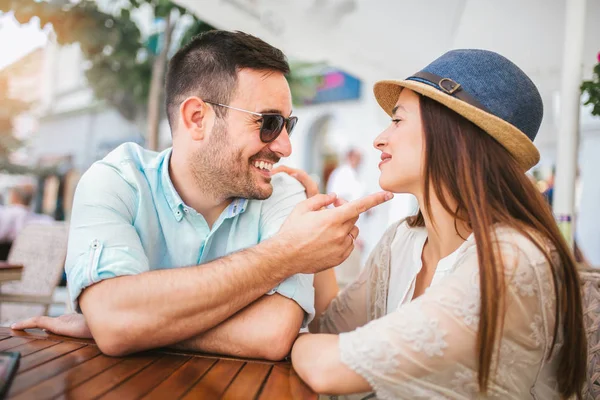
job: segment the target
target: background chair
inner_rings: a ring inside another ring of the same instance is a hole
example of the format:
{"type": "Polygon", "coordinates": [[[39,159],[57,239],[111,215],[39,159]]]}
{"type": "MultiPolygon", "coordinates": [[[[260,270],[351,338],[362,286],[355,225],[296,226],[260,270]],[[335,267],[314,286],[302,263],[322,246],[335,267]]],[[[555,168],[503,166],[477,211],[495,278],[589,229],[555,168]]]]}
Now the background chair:
{"type": "Polygon", "coordinates": [[[13,243],[7,261],[12,264],[20,264],[24,267],[21,281],[2,284],[0,298],[0,325],[6,326],[18,320],[34,316],[47,315],[49,306],[53,303],[53,294],[62,277],[67,248],[68,230],[67,224],[63,222],[55,222],[51,223],[32,223],[24,227],[13,243]]]}

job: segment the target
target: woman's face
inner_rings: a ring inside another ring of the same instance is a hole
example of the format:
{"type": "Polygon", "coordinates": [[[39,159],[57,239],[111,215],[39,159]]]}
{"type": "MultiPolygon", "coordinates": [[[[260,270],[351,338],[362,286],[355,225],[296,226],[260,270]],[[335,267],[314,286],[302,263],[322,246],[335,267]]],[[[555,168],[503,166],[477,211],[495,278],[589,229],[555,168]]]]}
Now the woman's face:
{"type": "Polygon", "coordinates": [[[421,186],[422,179],[421,177],[424,141],[420,110],[419,96],[414,92],[405,88],[400,95],[394,108],[391,125],[374,140],[374,147],[382,152],[382,160],[379,166],[381,173],[379,182],[382,189],[397,193],[408,193],[417,194],[421,186]]]}

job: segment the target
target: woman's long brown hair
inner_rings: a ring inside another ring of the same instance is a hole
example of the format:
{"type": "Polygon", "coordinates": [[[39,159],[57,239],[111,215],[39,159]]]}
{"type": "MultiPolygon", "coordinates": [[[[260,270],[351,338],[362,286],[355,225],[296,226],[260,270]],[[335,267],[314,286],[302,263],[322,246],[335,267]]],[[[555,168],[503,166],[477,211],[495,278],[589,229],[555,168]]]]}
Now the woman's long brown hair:
{"type": "MultiPolygon", "coordinates": [[[[558,330],[562,330],[564,344],[558,351],[557,373],[558,389],[564,399],[576,394],[579,399],[586,374],[587,346],[583,320],[580,284],[575,260],[559,230],[548,205],[543,197],[527,177],[516,161],[502,145],[475,125],[444,106],[424,96],[419,96],[425,144],[424,165],[424,211],[430,210],[431,187],[444,208],[459,221],[466,222],[473,232],[476,242],[480,276],[481,308],[477,337],[476,352],[478,359],[478,381],[480,392],[486,393],[490,376],[494,349],[502,334],[505,308],[505,293],[504,270],[498,244],[494,239],[493,225],[498,223],[515,229],[530,239],[545,255],[551,266],[556,298],[556,320],[551,349],[554,351],[558,330]],[[547,248],[539,243],[538,235],[550,243],[558,256],[552,257],[547,248]],[[457,208],[452,210],[445,198],[446,194],[457,202],[457,208]],[[532,231],[536,233],[536,239],[531,235],[532,231]]],[[[423,209],[418,214],[408,219],[409,226],[424,226],[423,209]]]]}

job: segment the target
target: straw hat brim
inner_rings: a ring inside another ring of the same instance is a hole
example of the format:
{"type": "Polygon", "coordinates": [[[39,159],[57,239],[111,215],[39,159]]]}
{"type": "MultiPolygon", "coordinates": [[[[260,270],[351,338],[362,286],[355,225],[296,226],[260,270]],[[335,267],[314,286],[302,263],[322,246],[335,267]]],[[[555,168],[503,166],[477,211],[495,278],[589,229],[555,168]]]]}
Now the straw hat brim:
{"type": "Polygon", "coordinates": [[[407,88],[439,102],[475,124],[503,145],[517,161],[525,171],[530,169],[539,162],[540,156],[539,152],[530,139],[520,130],[511,124],[494,115],[443,92],[425,83],[407,80],[400,81],[396,80],[385,80],[375,83],[373,90],[379,104],[390,117],[393,109],[403,88],[407,88]]]}

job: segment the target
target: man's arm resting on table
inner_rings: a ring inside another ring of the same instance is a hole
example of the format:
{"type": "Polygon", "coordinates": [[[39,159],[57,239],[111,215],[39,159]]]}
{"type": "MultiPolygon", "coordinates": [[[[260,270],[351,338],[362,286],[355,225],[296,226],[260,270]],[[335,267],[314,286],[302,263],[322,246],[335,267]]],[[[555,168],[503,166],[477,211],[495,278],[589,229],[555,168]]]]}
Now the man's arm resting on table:
{"type": "Polygon", "coordinates": [[[296,302],[278,294],[264,296],[217,326],[195,337],[191,338],[173,346],[174,348],[222,354],[226,354],[241,357],[266,359],[275,361],[283,359],[289,353],[301,327],[304,316],[304,311],[296,302]]]}
{"type": "MultiPolygon", "coordinates": [[[[291,347],[298,335],[304,316],[304,311],[296,302],[276,293],[270,296],[265,295],[220,324],[199,335],[172,346],[179,349],[231,355],[240,357],[279,360],[289,354],[291,347]]],[[[59,335],[93,339],[84,316],[77,313],[70,313],[55,318],[44,316],[35,317],[13,324],[11,329],[43,329],[59,335]]]]}
{"type": "Polygon", "coordinates": [[[275,240],[268,240],[252,248],[241,251],[200,266],[151,271],[136,275],[107,279],[85,289],[79,297],[79,303],[90,330],[98,345],[105,354],[117,356],[147,349],[172,345],[211,329],[262,296],[290,275],[281,266],[287,258],[284,254],[285,247],[275,240]]]}

